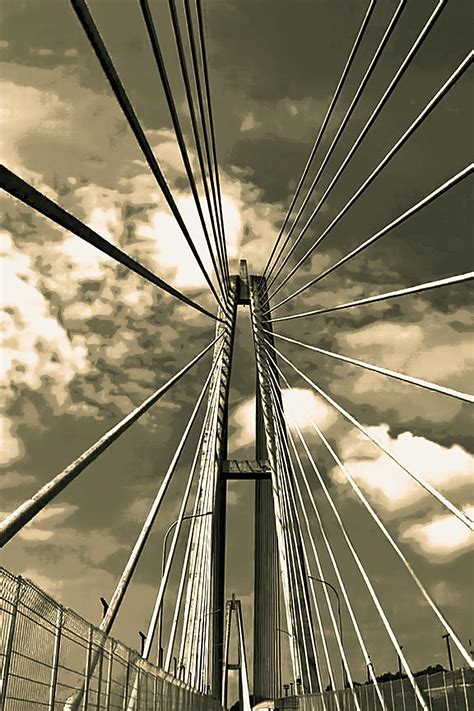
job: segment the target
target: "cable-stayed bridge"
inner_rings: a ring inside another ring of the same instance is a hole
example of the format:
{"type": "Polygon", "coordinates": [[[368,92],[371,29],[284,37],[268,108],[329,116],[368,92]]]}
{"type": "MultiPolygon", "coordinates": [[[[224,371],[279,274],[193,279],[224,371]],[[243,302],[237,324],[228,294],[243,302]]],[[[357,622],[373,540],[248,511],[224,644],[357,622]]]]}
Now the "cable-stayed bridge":
{"type": "Polygon", "coordinates": [[[472,51],[458,64],[322,231],[310,230],[338,181],[432,31],[442,24],[446,0],[434,4],[393,75],[388,78],[379,100],[324,190],[320,180],[372,75],[397,29],[408,2],[394,3],[391,17],[344,111],[339,98],[350,82],[352,66],[370,29],[376,0],[368,3],[273,248],[261,275],[242,259],[237,270],[230,269],[201,0],[168,3],[192,136],[186,136],[160,43],[158,16],[149,0],[136,3],[156,65],[208,254],[204,259],[182,215],[86,0],[69,0],[72,7],[150,169],[215,300],[215,310],[200,304],[120,249],[6,166],[1,166],[1,183],[5,192],[216,324],[214,338],[198,353],[189,345],[189,360],[143,402],[6,517],[0,526],[0,544],[6,545],[179,382],[192,378],[196,364],[208,361],[208,372],[170,462],[163,466],[160,483],[109,600],[103,600],[103,620],[86,621],[45,594],[34,584],[2,568],[0,711],[39,709],[219,709],[228,706],[230,672],[238,671],[240,708],[295,708],[325,711],[419,709],[468,711],[474,707],[473,664],[465,633],[455,629],[404,549],[321,425],[306,412],[307,424],[392,555],[393,561],[411,580],[410,596],[429,611],[447,645],[449,668],[419,674],[412,667],[352,529],[340,509],[337,487],[332,486],[301,423],[302,412],[293,412],[283,396],[301,382],[380,451],[414,483],[432,497],[433,505],[472,532],[473,518],[418,472],[417,462],[407,462],[283,351],[285,344],[296,346],[305,358],[323,358],[380,375],[396,387],[401,382],[418,390],[472,404],[471,394],[322,348],[278,331],[283,322],[308,322],[329,314],[371,308],[373,304],[462,285],[473,280],[474,272],[459,273],[342,303],[307,310],[297,299],[397,228],[469,179],[474,166],[468,163],[344,255],[319,271],[307,270],[315,251],[383,170],[470,70],[472,51]],[[197,442],[175,519],[164,536],[162,573],[140,650],[132,650],[114,638],[114,624],[184,453],[194,436],[197,442]],[[228,481],[255,481],[253,663],[249,665],[241,602],[228,595],[225,584],[227,492],[228,481]],[[229,459],[229,412],[238,313],[249,310],[256,371],[255,457],[251,460],[229,459]],[[352,591],[354,576],[358,576],[373,618],[382,626],[400,668],[393,678],[382,678],[377,667],[377,653],[360,619],[359,601],[352,591]],[[343,620],[350,625],[366,670],[367,683],[358,683],[344,637],[343,620]],[[164,621],[164,602],[178,548],[184,542],[173,615],[164,621]],[[334,543],[335,531],[354,570],[350,577],[334,543]],[[284,297],[280,293],[295,277],[306,273],[308,280],[284,297]],[[289,657],[289,672],[282,672],[282,646],[289,657]],[[191,163],[189,143],[192,137],[196,152],[196,166],[191,163]],[[330,130],[335,134],[326,148],[325,140],[330,130]],[[290,303],[296,310],[279,311],[290,303]],[[190,520],[188,536],[183,522],[190,520]]]}

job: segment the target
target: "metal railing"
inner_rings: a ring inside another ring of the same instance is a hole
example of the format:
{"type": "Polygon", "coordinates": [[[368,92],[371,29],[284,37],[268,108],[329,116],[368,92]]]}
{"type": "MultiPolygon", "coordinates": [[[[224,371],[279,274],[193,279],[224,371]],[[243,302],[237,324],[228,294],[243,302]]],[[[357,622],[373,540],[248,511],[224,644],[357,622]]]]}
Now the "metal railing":
{"type": "Polygon", "coordinates": [[[105,634],[72,611],[60,605],[31,582],[0,568],[0,711],[37,711],[43,708],[52,711],[67,711],[73,699],[81,694],[81,708],[97,711],[123,711],[129,707],[132,691],[138,697],[134,707],[137,711],[220,711],[222,707],[215,699],[201,694],[170,674],[143,660],[137,652],[105,634]],[[98,663],[90,663],[98,655],[98,663]]]}
{"type": "MultiPolygon", "coordinates": [[[[474,707],[474,670],[463,668],[450,672],[440,672],[415,678],[430,711],[471,711],[474,707]]],[[[356,707],[352,690],[342,690],[317,694],[286,697],[275,702],[275,709],[306,711],[355,711],[356,707]]],[[[388,711],[415,711],[420,708],[409,680],[402,678],[379,683],[383,698],[388,711]]],[[[376,696],[374,683],[354,687],[361,708],[365,711],[379,711],[380,703],[376,696]]]]}

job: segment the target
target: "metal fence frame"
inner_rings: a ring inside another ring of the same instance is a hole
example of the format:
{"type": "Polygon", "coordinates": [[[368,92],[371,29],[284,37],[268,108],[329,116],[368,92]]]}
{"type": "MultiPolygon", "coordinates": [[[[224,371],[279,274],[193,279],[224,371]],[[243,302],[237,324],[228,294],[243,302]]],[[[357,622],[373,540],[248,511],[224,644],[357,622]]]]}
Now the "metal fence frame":
{"type": "Polygon", "coordinates": [[[71,610],[61,605],[30,581],[14,575],[0,567],[0,711],[38,711],[43,708],[52,711],[67,711],[70,701],[82,693],[80,708],[93,711],[125,711],[129,708],[132,691],[138,696],[134,708],[139,711],[222,711],[220,704],[214,699],[198,692],[188,685],[141,658],[138,652],[105,634],[71,610]],[[90,664],[97,654],[99,658],[98,664],[90,664]]]}
{"type": "MultiPolygon", "coordinates": [[[[467,668],[462,668],[451,672],[440,672],[429,675],[417,676],[416,681],[430,711],[474,711],[474,670],[467,668]]],[[[356,707],[351,689],[341,690],[319,694],[292,696],[279,699],[275,703],[275,709],[287,710],[294,709],[301,711],[355,711],[356,707]]],[[[388,711],[417,711],[420,707],[408,678],[402,678],[378,684],[388,711]]],[[[376,696],[374,684],[370,683],[355,687],[356,694],[361,708],[365,711],[379,711],[380,704],[376,696]]]]}

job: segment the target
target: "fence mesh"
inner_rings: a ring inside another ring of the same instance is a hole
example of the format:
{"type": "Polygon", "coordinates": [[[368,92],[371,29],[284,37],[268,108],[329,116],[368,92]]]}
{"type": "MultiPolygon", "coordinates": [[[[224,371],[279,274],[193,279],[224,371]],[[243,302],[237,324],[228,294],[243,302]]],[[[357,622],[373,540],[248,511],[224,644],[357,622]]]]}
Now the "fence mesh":
{"type": "Polygon", "coordinates": [[[0,568],[0,711],[34,711],[43,708],[52,711],[72,711],[76,709],[104,711],[222,711],[220,704],[212,698],[201,694],[174,677],[142,659],[137,652],[101,632],[72,611],[61,606],[31,582],[0,568]]]}
{"type": "MultiPolygon", "coordinates": [[[[452,672],[442,672],[416,677],[417,684],[430,711],[474,711],[474,671],[468,668],[456,670],[452,672]]],[[[356,711],[354,696],[350,688],[339,691],[316,694],[285,697],[275,702],[275,709],[287,710],[294,709],[301,711],[356,711]]],[[[422,708],[407,677],[380,683],[379,687],[388,711],[417,711],[422,708]]],[[[365,711],[379,711],[380,705],[373,683],[355,687],[355,691],[360,707],[365,711]]]]}

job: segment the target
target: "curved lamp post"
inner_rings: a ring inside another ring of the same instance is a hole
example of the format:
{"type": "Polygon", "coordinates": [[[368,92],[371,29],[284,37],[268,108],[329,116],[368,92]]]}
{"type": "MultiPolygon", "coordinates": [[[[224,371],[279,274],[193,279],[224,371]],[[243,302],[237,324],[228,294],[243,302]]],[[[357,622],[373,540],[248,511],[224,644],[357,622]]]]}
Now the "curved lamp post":
{"type": "MultiPolygon", "coordinates": [[[[343,646],[343,630],[340,598],[339,594],[336,588],[329,582],[324,579],[317,578],[311,575],[307,575],[308,578],[316,582],[322,583],[331,589],[335,593],[337,600],[337,609],[338,615],[339,631],[341,642],[341,646],[343,646]]],[[[342,662],[342,676],[343,688],[346,684],[346,677],[344,665],[342,662]]]]}

